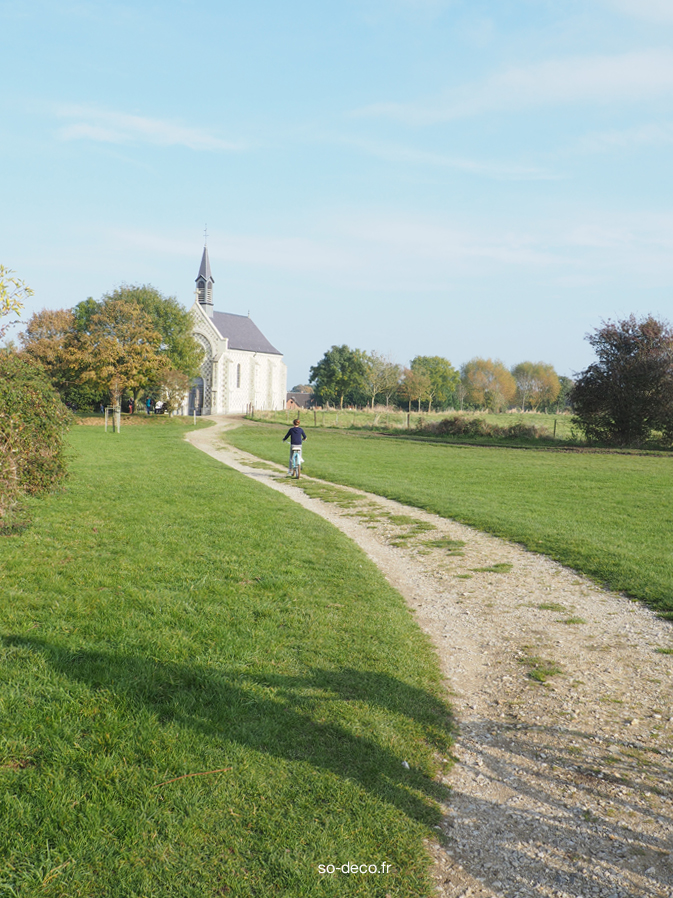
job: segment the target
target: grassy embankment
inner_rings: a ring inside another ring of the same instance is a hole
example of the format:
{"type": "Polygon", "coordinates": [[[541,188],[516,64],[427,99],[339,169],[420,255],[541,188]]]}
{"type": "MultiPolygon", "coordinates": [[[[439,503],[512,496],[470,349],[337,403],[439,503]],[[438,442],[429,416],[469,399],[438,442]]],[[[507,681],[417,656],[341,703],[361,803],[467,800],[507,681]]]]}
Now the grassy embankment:
{"type": "MultiPolygon", "coordinates": [[[[437,422],[460,413],[467,418],[481,418],[489,424],[505,428],[518,424],[546,429],[548,436],[543,438],[545,442],[567,443],[573,441],[571,415],[565,413],[557,415],[527,412],[495,414],[475,411],[459,413],[453,411],[409,413],[398,410],[379,409],[343,410],[274,411],[255,411],[255,420],[291,425],[292,418],[299,414],[304,427],[315,426],[334,429],[390,431],[404,433],[408,431],[416,435],[419,427],[437,422]]],[[[441,438],[442,441],[492,444],[498,438],[450,436],[441,438]]],[[[518,443],[531,443],[531,440],[518,439],[518,443]]]]}
{"type": "Polygon", "coordinates": [[[162,419],[106,435],[100,427],[75,427],[72,476],[64,492],[33,504],[33,524],[26,532],[1,540],[0,745],[0,894],[25,898],[131,898],[227,896],[417,896],[431,894],[422,842],[438,819],[436,762],[450,750],[451,726],[434,657],[401,600],[365,556],[335,529],[283,498],[227,469],[182,441],[185,425],[162,419]],[[318,874],[318,864],[391,864],[387,874],[318,874]]]}
{"type": "MultiPolygon", "coordinates": [[[[574,453],[426,444],[377,435],[307,428],[309,438],[304,455],[304,474],[360,488],[455,519],[521,543],[531,549],[546,554],[618,590],[647,601],[673,619],[673,507],[669,499],[673,493],[673,458],[603,453],[574,453]]],[[[226,434],[237,447],[283,463],[287,452],[281,442],[282,428],[268,425],[252,425],[226,434]]]]}

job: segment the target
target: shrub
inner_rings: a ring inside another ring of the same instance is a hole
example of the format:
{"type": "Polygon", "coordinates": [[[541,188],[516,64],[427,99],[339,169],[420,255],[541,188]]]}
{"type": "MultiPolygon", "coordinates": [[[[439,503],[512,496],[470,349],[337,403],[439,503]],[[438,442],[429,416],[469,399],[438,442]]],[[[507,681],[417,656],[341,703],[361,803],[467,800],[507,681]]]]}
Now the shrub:
{"type": "Polygon", "coordinates": [[[657,320],[650,316],[638,320],[633,315],[621,321],[608,323],[586,338],[599,358],[579,375],[569,397],[575,414],[572,422],[584,433],[587,440],[627,446],[641,444],[660,432],[669,444],[673,439],[673,328],[666,322],[657,320]]]}
{"type": "Polygon", "coordinates": [[[503,427],[498,425],[489,423],[486,419],[478,417],[469,418],[464,416],[456,415],[437,422],[429,422],[421,426],[420,430],[439,435],[453,435],[474,437],[535,439],[551,436],[547,428],[519,423],[503,427]]]}
{"type": "Polygon", "coordinates": [[[32,363],[20,357],[13,351],[1,350],[0,355],[0,529],[8,529],[15,525],[20,507],[20,500],[23,495],[33,495],[53,489],[66,475],[64,439],[71,418],[70,414],[40,369],[32,363]]]}

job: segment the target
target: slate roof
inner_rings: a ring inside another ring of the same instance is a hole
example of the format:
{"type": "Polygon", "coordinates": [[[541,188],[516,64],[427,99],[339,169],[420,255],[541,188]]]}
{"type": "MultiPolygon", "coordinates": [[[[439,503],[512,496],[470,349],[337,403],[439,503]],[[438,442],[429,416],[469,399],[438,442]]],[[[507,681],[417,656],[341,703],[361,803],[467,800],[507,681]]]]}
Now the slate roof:
{"type": "Polygon", "coordinates": [[[207,281],[214,283],[214,278],[212,277],[207,246],[204,247],[202,258],[198,275],[196,280],[203,278],[207,281]]]}
{"type": "Polygon", "coordinates": [[[283,354],[274,348],[248,316],[239,315],[214,311],[211,320],[223,338],[228,338],[230,349],[281,355],[283,354]]]}

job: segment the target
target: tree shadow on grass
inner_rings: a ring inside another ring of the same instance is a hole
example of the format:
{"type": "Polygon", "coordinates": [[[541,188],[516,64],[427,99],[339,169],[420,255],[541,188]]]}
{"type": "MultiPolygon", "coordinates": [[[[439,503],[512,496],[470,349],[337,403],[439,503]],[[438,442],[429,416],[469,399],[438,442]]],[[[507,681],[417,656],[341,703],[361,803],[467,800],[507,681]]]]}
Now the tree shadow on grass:
{"type": "Polygon", "coordinates": [[[166,662],[104,650],[75,650],[37,638],[4,636],[3,644],[39,653],[55,671],[94,690],[104,689],[128,705],[129,717],[137,707],[147,709],[161,723],[188,728],[207,737],[232,742],[284,760],[305,762],[355,783],[380,800],[389,803],[414,820],[429,826],[440,822],[441,814],[437,803],[448,799],[448,790],[423,770],[402,764],[406,759],[366,734],[370,714],[387,714],[403,728],[411,725],[436,752],[447,756],[455,734],[450,710],[435,695],[386,674],[354,669],[313,669],[301,675],[235,673],[222,668],[166,662]],[[332,702],[346,703],[341,715],[329,706],[332,702]]]}

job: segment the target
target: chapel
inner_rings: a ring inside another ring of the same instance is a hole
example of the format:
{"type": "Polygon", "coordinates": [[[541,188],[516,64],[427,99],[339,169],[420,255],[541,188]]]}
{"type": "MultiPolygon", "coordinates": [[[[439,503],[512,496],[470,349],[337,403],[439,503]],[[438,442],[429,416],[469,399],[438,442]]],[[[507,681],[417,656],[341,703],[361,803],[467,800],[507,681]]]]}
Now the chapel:
{"type": "Polygon", "coordinates": [[[213,292],[214,279],[212,275],[207,246],[205,244],[196,284],[196,297],[191,312],[194,323],[193,334],[205,351],[200,376],[193,380],[188,400],[188,413],[203,415],[223,413],[247,413],[251,410],[279,410],[285,408],[287,384],[287,371],[282,355],[265,337],[249,316],[214,311],[213,292]]]}

